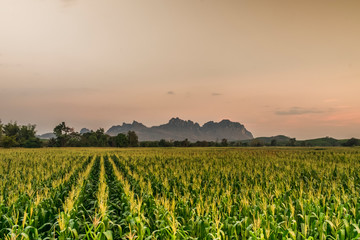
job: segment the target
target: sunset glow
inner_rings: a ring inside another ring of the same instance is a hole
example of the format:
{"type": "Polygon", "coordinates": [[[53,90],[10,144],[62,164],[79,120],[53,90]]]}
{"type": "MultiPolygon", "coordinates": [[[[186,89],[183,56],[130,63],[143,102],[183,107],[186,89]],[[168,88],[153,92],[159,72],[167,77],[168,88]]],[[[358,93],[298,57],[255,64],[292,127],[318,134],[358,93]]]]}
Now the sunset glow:
{"type": "Polygon", "coordinates": [[[22,124],[32,123],[37,125],[38,133],[51,132],[55,125],[63,120],[77,129],[85,127],[94,129],[136,120],[148,126],[165,123],[173,116],[202,123],[212,120],[230,119],[242,123],[256,137],[282,134],[300,139],[329,136],[337,138],[360,137],[360,0],[340,1],[289,1],[187,0],[176,1],[158,0],[66,0],[16,0],[2,0],[0,4],[0,119],[4,122],[15,120],[22,124]]]}

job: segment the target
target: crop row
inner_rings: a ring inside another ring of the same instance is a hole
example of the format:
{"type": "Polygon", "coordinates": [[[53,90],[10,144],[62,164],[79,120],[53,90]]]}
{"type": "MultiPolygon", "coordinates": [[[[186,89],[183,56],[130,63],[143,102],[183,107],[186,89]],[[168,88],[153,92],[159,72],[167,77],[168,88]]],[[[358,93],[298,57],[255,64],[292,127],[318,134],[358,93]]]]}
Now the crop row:
{"type": "MultiPolygon", "coordinates": [[[[228,149],[210,149],[136,149],[114,150],[95,149],[85,150],[67,150],[69,162],[34,181],[29,177],[19,179],[21,185],[27,185],[30,178],[33,195],[26,191],[3,191],[2,195],[11,199],[11,194],[18,195],[11,201],[3,200],[0,205],[0,238],[11,239],[163,239],[327,239],[360,239],[360,151],[356,149],[228,149]]],[[[2,176],[16,176],[12,171],[24,171],[26,166],[37,171],[46,171],[43,161],[35,162],[35,155],[27,152],[22,156],[19,149],[5,159],[15,156],[32,157],[31,163],[19,164],[19,168],[12,165],[1,172],[2,176]]],[[[58,162],[66,153],[54,151],[53,161],[58,162]]],[[[4,167],[9,164],[6,160],[0,163],[4,167]]]]}

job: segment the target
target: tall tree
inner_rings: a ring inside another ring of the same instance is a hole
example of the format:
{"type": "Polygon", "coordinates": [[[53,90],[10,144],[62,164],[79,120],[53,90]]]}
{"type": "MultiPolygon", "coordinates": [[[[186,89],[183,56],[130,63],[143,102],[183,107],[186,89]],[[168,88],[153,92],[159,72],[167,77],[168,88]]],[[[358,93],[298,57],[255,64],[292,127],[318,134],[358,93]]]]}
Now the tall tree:
{"type": "Polygon", "coordinates": [[[74,132],[74,129],[67,126],[66,126],[65,122],[62,122],[55,127],[53,131],[56,136],[56,145],[60,147],[65,147],[67,143],[70,139],[70,134],[74,132]]]}
{"type": "Polygon", "coordinates": [[[3,130],[5,135],[8,136],[15,136],[15,138],[17,138],[19,134],[20,128],[20,126],[16,123],[18,122],[9,122],[9,123],[3,126],[3,130]]]}
{"type": "Polygon", "coordinates": [[[139,143],[138,138],[138,137],[134,131],[129,131],[127,135],[128,137],[129,146],[132,147],[137,147],[139,143]]]}
{"type": "Polygon", "coordinates": [[[21,147],[32,148],[37,148],[42,146],[41,140],[40,139],[36,137],[36,125],[27,124],[29,125],[24,125],[20,127],[18,141],[21,147]]]}
{"type": "Polygon", "coordinates": [[[58,137],[64,135],[68,135],[73,132],[74,132],[74,129],[67,126],[66,126],[65,122],[63,122],[61,123],[55,127],[53,131],[54,131],[54,134],[58,137]]]}
{"type": "Polygon", "coordinates": [[[295,146],[296,144],[296,138],[290,138],[288,144],[288,146],[295,146]]]}
{"type": "Polygon", "coordinates": [[[128,147],[129,145],[129,141],[128,137],[124,134],[123,133],[119,133],[115,138],[115,141],[116,147],[128,147]]]}
{"type": "Polygon", "coordinates": [[[228,142],[226,138],[223,138],[221,141],[221,146],[225,147],[228,146],[228,142]]]}
{"type": "Polygon", "coordinates": [[[1,139],[3,135],[3,125],[1,119],[0,120],[0,142],[1,140],[1,139]]]}
{"type": "Polygon", "coordinates": [[[27,124],[29,125],[24,125],[20,127],[19,132],[19,137],[22,138],[27,139],[35,137],[36,133],[35,129],[36,127],[36,125],[27,124]]]}
{"type": "Polygon", "coordinates": [[[3,125],[3,128],[2,126],[4,136],[2,137],[1,144],[2,146],[7,148],[20,146],[19,145],[18,139],[19,141],[19,132],[20,128],[17,124],[17,122],[10,122],[7,124],[3,125]]]}
{"type": "Polygon", "coordinates": [[[95,135],[96,133],[97,142],[97,146],[99,147],[103,147],[107,146],[108,138],[106,134],[105,136],[105,132],[103,128],[98,128],[100,129],[96,130],[95,135]]]}

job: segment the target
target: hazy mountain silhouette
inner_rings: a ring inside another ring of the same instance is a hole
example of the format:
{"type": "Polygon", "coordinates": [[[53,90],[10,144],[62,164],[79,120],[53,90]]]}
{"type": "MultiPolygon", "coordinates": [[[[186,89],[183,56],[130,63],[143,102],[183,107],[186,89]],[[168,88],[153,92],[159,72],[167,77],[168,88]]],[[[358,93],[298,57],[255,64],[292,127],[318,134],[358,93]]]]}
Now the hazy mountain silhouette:
{"type": "Polygon", "coordinates": [[[37,135],[37,137],[39,137],[41,139],[48,139],[55,138],[56,137],[54,133],[43,133],[45,134],[37,135]]]}
{"type": "Polygon", "coordinates": [[[221,139],[225,138],[230,141],[253,139],[253,135],[241,124],[237,122],[232,122],[229,120],[224,120],[217,122],[210,121],[201,126],[197,123],[189,120],[187,121],[177,118],[171,118],[168,123],[159,126],[147,127],[141,123],[135,121],[131,124],[123,123],[122,125],[112,126],[106,133],[109,135],[114,136],[120,133],[126,133],[129,131],[135,131],[138,136],[140,141],[153,141],[162,139],[171,140],[183,140],[187,138],[190,141],[221,141],[221,139]]]}

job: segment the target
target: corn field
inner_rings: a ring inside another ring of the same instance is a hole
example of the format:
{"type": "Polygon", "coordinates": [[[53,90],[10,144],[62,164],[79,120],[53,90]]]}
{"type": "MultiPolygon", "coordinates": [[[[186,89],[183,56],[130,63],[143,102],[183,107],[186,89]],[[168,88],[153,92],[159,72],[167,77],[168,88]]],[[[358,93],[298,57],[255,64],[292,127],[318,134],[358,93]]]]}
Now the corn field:
{"type": "Polygon", "coordinates": [[[0,239],[104,239],[273,239],[360,239],[360,148],[327,148],[323,149],[303,148],[189,148],[164,149],[158,148],[140,149],[81,149],[74,149],[0,150],[0,239]]]}

